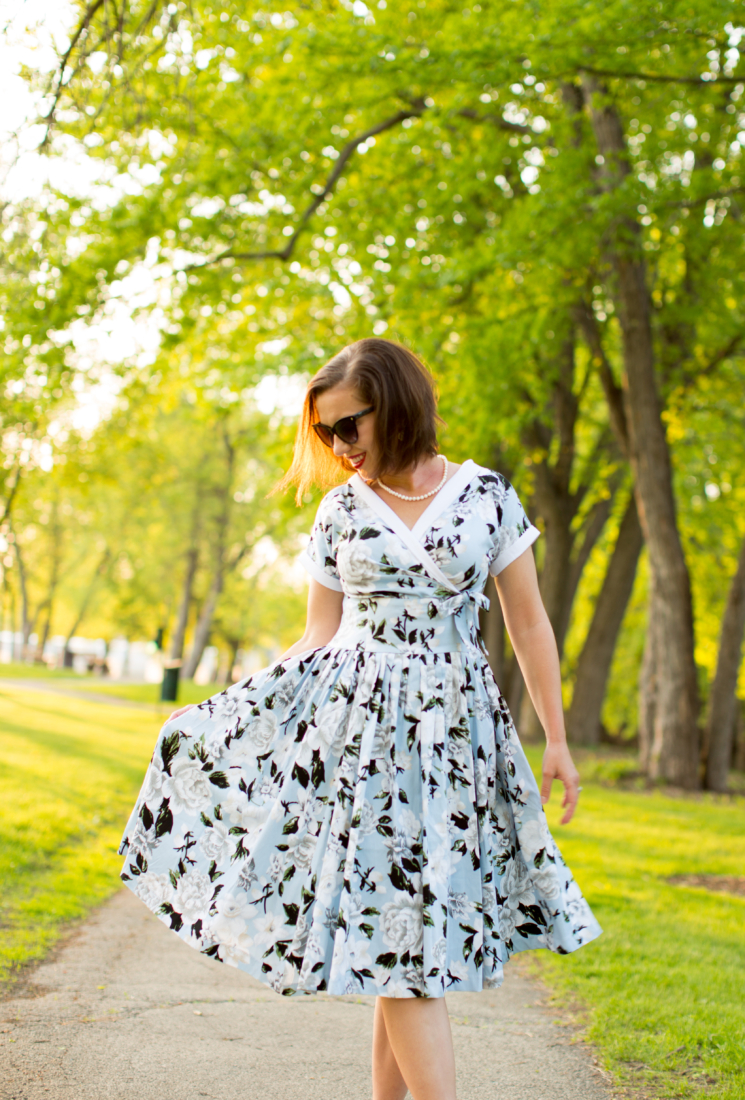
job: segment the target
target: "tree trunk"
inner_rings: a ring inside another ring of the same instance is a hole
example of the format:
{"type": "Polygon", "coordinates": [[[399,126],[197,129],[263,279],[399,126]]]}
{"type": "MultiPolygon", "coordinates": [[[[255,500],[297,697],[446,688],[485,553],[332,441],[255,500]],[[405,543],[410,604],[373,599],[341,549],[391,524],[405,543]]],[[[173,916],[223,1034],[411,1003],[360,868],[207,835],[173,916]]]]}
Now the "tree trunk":
{"type": "Polygon", "coordinates": [[[62,552],[62,528],[59,522],[58,502],[55,498],[52,505],[50,524],[51,556],[50,572],[48,587],[46,596],[37,609],[37,620],[42,610],[47,611],[43,629],[38,639],[35,657],[36,662],[42,662],[46,644],[50,634],[54,607],[54,602],[60,578],[60,571],[62,552]]]}
{"type": "Polygon", "coordinates": [[[89,604],[99,580],[105,569],[110,559],[111,555],[110,549],[106,548],[102,555],[97,567],[86,591],[76,619],[67,636],[65,644],[64,655],[66,660],[68,659],[70,642],[84,620],[89,604]]]}
{"type": "Polygon", "coordinates": [[[504,682],[500,687],[514,721],[517,723],[518,733],[522,733],[520,721],[522,702],[524,691],[524,680],[516,657],[513,653],[505,663],[504,682]]]}
{"type": "MultiPolygon", "coordinates": [[[[574,600],[583,569],[601,533],[610,512],[613,498],[599,501],[592,510],[584,527],[584,536],[577,552],[576,545],[579,533],[570,527],[578,506],[575,496],[555,491],[549,504],[546,500],[547,494],[543,494],[544,503],[542,513],[546,526],[546,548],[543,567],[539,581],[542,598],[555,635],[558,651],[561,658],[574,600]]],[[[519,724],[522,736],[528,741],[539,740],[542,728],[528,692],[521,696],[520,719],[519,724]]]]}
{"type": "Polygon", "coordinates": [[[232,637],[228,639],[229,651],[229,655],[225,681],[226,686],[230,686],[234,682],[233,677],[233,672],[241,642],[240,638],[232,637]]]}
{"type": "Polygon", "coordinates": [[[617,539],[597,601],[589,630],[579,658],[572,701],[568,716],[568,731],[570,739],[578,744],[594,745],[599,743],[601,715],[612,660],[621,626],[632,590],[643,540],[633,495],[621,522],[617,539]]]}
{"type": "Polygon", "coordinates": [[[487,581],[488,590],[487,594],[490,602],[488,611],[480,610],[479,619],[481,636],[488,653],[488,661],[495,680],[501,691],[504,672],[505,642],[505,627],[500,602],[492,581],[487,581]]]}
{"type": "Polygon", "coordinates": [[[639,715],[638,719],[639,763],[640,769],[644,774],[649,774],[655,726],[655,719],[658,701],[658,663],[659,647],[656,609],[653,589],[651,589],[648,600],[648,617],[643,658],[640,670],[638,687],[639,715]]]}
{"type": "MultiPolygon", "coordinates": [[[[235,448],[228,434],[227,427],[222,425],[222,438],[225,449],[226,465],[225,480],[220,490],[221,506],[217,519],[213,578],[197,622],[191,651],[183,667],[183,676],[188,679],[193,678],[209,639],[213,620],[219,599],[222,593],[228,564],[226,558],[228,530],[231,512],[233,476],[235,464],[235,448]]],[[[245,552],[245,548],[235,558],[230,567],[235,567],[245,552]]]]}
{"type": "MultiPolygon", "coordinates": [[[[641,246],[641,231],[636,219],[629,216],[619,220],[609,248],[615,275],[614,291],[621,329],[624,370],[624,396],[632,466],[639,517],[649,555],[650,568],[656,592],[660,653],[657,665],[657,698],[653,741],[649,763],[649,776],[692,789],[700,787],[697,678],[694,656],[694,633],[690,579],[678,531],[669,450],[657,392],[651,318],[651,304],[641,246]]],[[[605,159],[603,181],[609,191],[621,184],[629,169],[622,125],[613,105],[595,106],[591,99],[599,92],[607,99],[606,91],[585,77],[588,104],[599,151],[605,159]]]]}
{"type": "Polygon", "coordinates": [[[582,573],[611,513],[617,486],[618,478],[610,487],[610,496],[597,502],[592,509],[583,528],[584,534],[579,548],[572,556],[568,575],[565,582],[565,594],[561,617],[558,626],[557,644],[562,655],[574,602],[582,573]]]}
{"type": "Polygon", "coordinates": [[[188,680],[193,678],[209,639],[214,616],[224,583],[224,563],[221,553],[217,564],[210,589],[202,607],[195,630],[191,651],[183,667],[183,677],[188,680]]]}
{"type": "Polygon", "coordinates": [[[743,634],[745,630],[745,539],[741,548],[735,575],[730,585],[722,621],[717,667],[711,690],[705,736],[705,785],[709,790],[723,791],[727,789],[728,772],[731,761],[734,729],[737,715],[737,698],[736,693],[742,652],[743,634]]]}
{"type": "Polygon", "coordinates": [[[183,582],[181,599],[174,631],[172,636],[169,654],[170,660],[181,660],[183,656],[184,644],[192,598],[194,581],[198,565],[198,547],[196,543],[196,531],[192,531],[192,543],[186,555],[186,569],[183,582]]]}
{"type": "Polygon", "coordinates": [[[20,656],[20,660],[25,661],[28,655],[29,640],[32,632],[32,623],[30,617],[30,613],[25,565],[17,536],[11,527],[15,555],[18,572],[21,601],[21,632],[22,636],[20,656]]]}
{"type": "Polygon", "coordinates": [[[741,702],[737,707],[736,734],[736,744],[734,753],[733,766],[738,771],[745,772],[745,708],[741,702]]]}

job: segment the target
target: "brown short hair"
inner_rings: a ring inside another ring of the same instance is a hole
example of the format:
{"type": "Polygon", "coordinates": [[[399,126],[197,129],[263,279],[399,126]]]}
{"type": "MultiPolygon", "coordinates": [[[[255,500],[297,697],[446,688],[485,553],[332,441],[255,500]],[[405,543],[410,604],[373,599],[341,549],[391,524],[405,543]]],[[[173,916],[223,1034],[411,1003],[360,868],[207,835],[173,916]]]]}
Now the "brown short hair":
{"type": "Polygon", "coordinates": [[[296,438],[292,465],[278,486],[279,490],[296,485],[296,502],[300,504],[305,493],[314,486],[326,489],[344,480],[354,468],[345,459],[337,457],[318,438],[311,425],[317,420],[316,397],[341,384],[351,385],[365,405],[372,405],[376,410],[375,439],[381,458],[380,474],[396,473],[414,466],[422,457],[437,455],[437,425],[442,422],[438,414],[434,379],[420,359],[408,349],[391,341],[378,338],[367,338],[346,346],[327,362],[309,382],[296,438]]]}

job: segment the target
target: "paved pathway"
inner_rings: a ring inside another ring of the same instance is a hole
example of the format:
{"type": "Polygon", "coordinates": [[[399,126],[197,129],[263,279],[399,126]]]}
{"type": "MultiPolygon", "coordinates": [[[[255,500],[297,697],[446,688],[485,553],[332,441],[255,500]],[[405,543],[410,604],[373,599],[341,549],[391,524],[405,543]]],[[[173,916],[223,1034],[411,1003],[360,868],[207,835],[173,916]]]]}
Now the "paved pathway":
{"type": "Polygon", "coordinates": [[[77,688],[74,681],[34,678],[21,678],[13,679],[0,676],[0,689],[4,687],[58,694],[90,702],[155,711],[164,716],[179,704],[158,701],[149,703],[131,700],[101,691],[85,690],[85,681],[83,681],[83,690],[77,688]]]}
{"type": "MultiPolygon", "coordinates": [[[[280,997],[240,972],[201,956],[186,946],[124,889],[87,921],[51,959],[37,968],[22,993],[0,1004],[0,1097],[4,1100],[250,1100],[370,1100],[369,1055],[373,998],[280,997]]],[[[459,1100],[612,1100],[587,1046],[576,1042],[573,1030],[545,1007],[545,991],[512,964],[502,990],[474,994],[460,993],[448,998],[458,1062],[459,1100]]]]}

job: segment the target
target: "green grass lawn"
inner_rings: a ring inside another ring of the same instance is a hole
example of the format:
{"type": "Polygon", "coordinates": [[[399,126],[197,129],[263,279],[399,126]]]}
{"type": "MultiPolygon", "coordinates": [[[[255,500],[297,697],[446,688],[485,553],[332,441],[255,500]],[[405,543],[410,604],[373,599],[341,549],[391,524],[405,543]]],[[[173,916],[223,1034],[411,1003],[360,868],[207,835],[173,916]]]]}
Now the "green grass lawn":
{"type": "MultiPolygon", "coordinates": [[[[623,754],[585,755],[580,761],[584,787],[581,811],[569,827],[555,827],[556,838],[606,933],[600,939],[566,958],[539,952],[529,957],[562,1003],[577,1006],[608,1068],[622,1084],[643,1085],[645,1094],[672,1097],[707,1096],[723,1100],[743,1100],[745,1089],[745,899],[668,885],[665,877],[676,874],[745,874],[745,801],[714,796],[676,797],[618,786],[631,767],[623,754]]],[[[0,684],[0,982],[11,982],[22,964],[41,958],[69,923],[117,889],[120,858],[115,853],[125,820],[135,798],[162,719],[159,708],[118,706],[0,684]]],[[[547,810],[553,826],[559,815],[559,788],[547,810]]],[[[540,751],[528,749],[532,765],[540,766],[540,751]]]]}
{"type": "MultiPolygon", "coordinates": [[[[745,876],[745,799],[708,795],[671,797],[663,792],[624,790],[585,779],[598,770],[596,758],[581,760],[577,761],[584,778],[581,811],[568,827],[555,826],[560,815],[557,789],[547,810],[554,835],[605,932],[601,938],[567,958],[541,952],[531,956],[544,979],[563,1001],[567,994],[585,1006],[589,1037],[599,1046],[613,1075],[624,1084],[645,1086],[645,1092],[666,1097],[712,1096],[722,1100],[742,1100],[745,1095],[745,898],[666,884],[666,877],[678,874],[715,874],[745,876]]],[[[534,769],[540,767],[540,752],[528,750],[534,769]]]]}
{"type": "Polygon", "coordinates": [[[42,958],[68,922],[80,917],[117,888],[121,859],[116,853],[122,829],[138,791],[162,720],[155,710],[91,703],[59,694],[8,687],[0,682],[0,985],[12,981],[21,965],[42,958]]]}

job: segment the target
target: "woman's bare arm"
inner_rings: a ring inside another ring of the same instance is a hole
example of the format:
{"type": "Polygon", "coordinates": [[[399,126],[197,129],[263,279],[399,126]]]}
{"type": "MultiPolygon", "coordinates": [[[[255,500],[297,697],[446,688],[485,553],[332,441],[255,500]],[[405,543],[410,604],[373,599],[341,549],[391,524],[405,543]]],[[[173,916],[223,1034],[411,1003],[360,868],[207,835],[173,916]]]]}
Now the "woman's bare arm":
{"type": "MultiPolygon", "coordinates": [[[[336,633],[341,621],[343,593],[328,588],[311,578],[309,589],[305,632],[299,641],[295,643],[282,655],[282,659],[328,644],[336,633]]],[[[188,711],[194,705],[188,705],[174,711],[169,717],[169,721],[188,711]]]]}
{"type": "Polygon", "coordinates": [[[310,579],[305,632],[300,640],[292,645],[282,656],[286,658],[328,644],[334,636],[339,628],[342,612],[343,593],[330,589],[314,579],[310,579]]]}
{"type": "Polygon", "coordinates": [[[541,795],[544,804],[549,799],[553,779],[559,779],[565,786],[562,824],[568,823],[574,813],[578,799],[579,775],[567,747],[562,701],[560,667],[555,637],[540,595],[533,553],[526,551],[495,578],[507,630],[528,690],[546,735],[547,745],[544,755],[541,795]]]}

